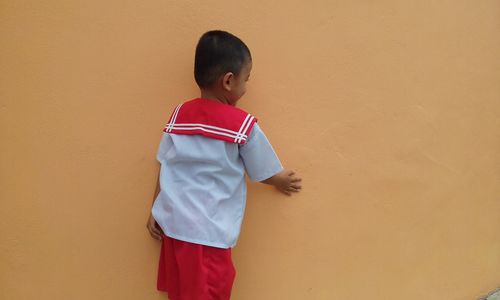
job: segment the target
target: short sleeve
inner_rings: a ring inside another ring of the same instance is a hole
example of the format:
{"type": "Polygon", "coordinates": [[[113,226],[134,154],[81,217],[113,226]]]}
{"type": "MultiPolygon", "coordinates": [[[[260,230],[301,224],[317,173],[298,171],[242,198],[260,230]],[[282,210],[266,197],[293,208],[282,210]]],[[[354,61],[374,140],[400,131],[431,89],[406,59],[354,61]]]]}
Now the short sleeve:
{"type": "Polygon", "coordinates": [[[246,172],[252,181],[262,181],[271,177],[284,170],[283,167],[270,143],[264,133],[260,128],[257,122],[253,127],[245,144],[240,147],[240,156],[244,163],[246,172]]]}
{"type": "Polygon", "coordinates": [[[156,158],[161,164],[165,159],[166,155],[168,151],[171,147],[172,146],[172,142],[171,139],[167,133],[163,133],[162,138],[161,138],[156,157],[156,158]]]}

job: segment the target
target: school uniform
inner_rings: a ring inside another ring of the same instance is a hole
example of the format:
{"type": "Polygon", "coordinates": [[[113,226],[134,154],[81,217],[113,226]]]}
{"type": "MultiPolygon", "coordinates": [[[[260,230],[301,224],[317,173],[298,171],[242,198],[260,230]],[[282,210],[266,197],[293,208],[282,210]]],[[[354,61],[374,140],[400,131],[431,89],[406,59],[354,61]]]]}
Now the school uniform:
{"type": "Polygon", "coordinates": [[[255,117],[238,108],[212,100],[198,98],[186,102],[177,106],[164,130],[157,155],[157,160],[161,163],[160,180],[160,191],[152,207],[153,216],[165,234],[163,239],[158,272],[158,290],[167,291],[171,300],[202,300],[229,299],[235,272],[231,259],[231,248],[235,246],[238,238],[246,204],[246,188],[245,173],[252,181],[262,181],[282,171],[283,167],[267,138],[259,126],[255,117]]]}

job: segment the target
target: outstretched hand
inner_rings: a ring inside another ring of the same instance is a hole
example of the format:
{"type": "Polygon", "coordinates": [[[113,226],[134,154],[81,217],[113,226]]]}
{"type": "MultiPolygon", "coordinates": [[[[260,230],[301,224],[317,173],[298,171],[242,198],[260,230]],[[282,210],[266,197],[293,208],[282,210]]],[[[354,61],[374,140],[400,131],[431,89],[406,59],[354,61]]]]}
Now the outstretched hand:
{"type": "Polygon", "coordinates": [[[296,176],[294,171],[285,170],[277,174],[270,178],[261,182],[268,184],[274,185],[279,191],[289,196],[300,191],[302,189],[301,180],[302,179],[296,176]]]}

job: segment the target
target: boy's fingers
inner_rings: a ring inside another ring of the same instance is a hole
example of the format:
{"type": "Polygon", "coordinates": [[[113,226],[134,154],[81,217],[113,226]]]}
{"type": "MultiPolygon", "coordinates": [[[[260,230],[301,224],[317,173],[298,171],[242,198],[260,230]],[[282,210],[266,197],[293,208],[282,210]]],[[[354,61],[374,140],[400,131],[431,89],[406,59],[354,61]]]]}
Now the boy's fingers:
{"type": "Polygon", "coordinates": [[[160,230],[155,226],[151,227],[151,229],[154,233],[159,234],[161,234],[160,230]]]}
{"type": "Polygon", "coordinates": [[[154,239],[161,240],[161,236],[160,232],[156,229],[151,229],[150,232],[151,235],[154,239]]]}
{"type": "Polygon", "coordinates": [[[296,189],[300,189],[303,188],[299,185],[291,185],[292,188],[296,189]]]}
{"type": "Polygon", "coordinates": [[[156,226],[156,222],[155,221],[149,220],[146,226],[150,234],[153,238],[157,240],[161,240],[162,239],[161,232],[156,226]]]}
{"type": "Polygon", "coordinates": [[[157,233],[161,236],[163,235],[163,231],[161,227],[156,223],[155,224],[155,232],[159,232],[157,233]]]}
{"type": "Polygon", "coordinates": [[[154,239],[159,240],[161,240],[161,236],[160,235],[151,233],[151,235],[154,239]]]}
{"type": "Polygon", "coordinates": [[[300,182],[303,180],[300,178],[294,178],[290,181],[293,182],[300,182]]]}
{"type": "Polygon", "coordinates": [[[289,171],[288,176],[292,176],[296,174],[295,173],[294,171],[289,171]]]}

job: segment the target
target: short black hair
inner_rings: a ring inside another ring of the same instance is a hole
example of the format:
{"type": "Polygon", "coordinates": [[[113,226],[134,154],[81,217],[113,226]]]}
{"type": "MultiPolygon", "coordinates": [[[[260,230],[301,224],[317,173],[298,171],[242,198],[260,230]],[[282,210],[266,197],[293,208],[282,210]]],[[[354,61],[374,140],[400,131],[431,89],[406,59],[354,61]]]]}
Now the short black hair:
{"type": "Polygon", "coordinates": [[[213,86],[217,79],[228,72],[231,72],[237,76],[241,71],[245,63],[251,60],[251,56],[250,51],[243,41],[230,33],[219,30],[215,30],[207,32],[201,36],[196,48],[194,74],[196,82],[200,88],[207,88],[213,86]]]}

